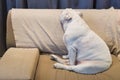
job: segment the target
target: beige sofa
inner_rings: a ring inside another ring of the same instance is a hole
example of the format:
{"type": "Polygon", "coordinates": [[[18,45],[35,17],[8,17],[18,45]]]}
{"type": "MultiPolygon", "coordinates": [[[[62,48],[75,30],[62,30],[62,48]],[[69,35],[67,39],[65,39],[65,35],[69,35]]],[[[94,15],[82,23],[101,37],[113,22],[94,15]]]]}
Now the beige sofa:
{"type": "Polygon", "coordinates": [[[7,39],[6,37],[7,43],[7,47],[9,48],[2,58],[0,59],[0,80],[120,80],[120,63],[118,57],[117,57],[120,53],[120,11],[118,10],[111,9],[107,10],[76,10],[78,11],[82,11],[84,20],[87,22],[91,29],[95,31],[107,44],[111,52],[112,59],[113,61],[112,65],[108,70],[98,74],[92,75],[79,74],[74,72],[63,70],[58,69],[54,69],[53,65],[55,61],[50,60],[50,54],[53,53],[59,55],[65,54],[68,52],[67,51],[62,40],[63,33],[64,33],[60,24],[59,20],[59,16],[62,10],[52,9],[24,9],[14,9],[10,11],[9,11],[7,19],[7,39]],[[28,34],[30,30],[31,31],[30,33],[31,35],[28,35],[27,39],[24,39],[24,35],[23,29],[28,30],[28,32],[26,31],[28,34]],[[28,38],[32,39],[33,40],[26,44],[24,41],[29,41],[28,38]],[[40,27],[41,28],[34,30],[34,28],[40,27]],[[15,30],[18,28],[22,30],[20,31],[15,30]],[[16,35],[16,32],[21,34],[16,35]],[[11,66],[10,68],[10,65],[17,65],[15,66],[11,66]],[[31,32],[35,33],[36,34],[31,34],[31,32]],[[32,35],[36,36],[31,38],[32,35]],[[34,27],[32,28],[32,30],[30,26],[34,27]],[[35,31],[38,30],[38,33],[35,31]],[[23,41],[23,43],[19,43],[23,41]]]}

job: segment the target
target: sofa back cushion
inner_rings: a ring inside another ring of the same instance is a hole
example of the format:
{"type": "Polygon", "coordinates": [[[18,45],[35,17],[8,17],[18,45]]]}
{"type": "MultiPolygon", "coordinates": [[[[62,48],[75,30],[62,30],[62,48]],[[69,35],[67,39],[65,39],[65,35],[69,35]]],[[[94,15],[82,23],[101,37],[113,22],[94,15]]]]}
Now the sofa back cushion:
{"type": "Polygon", "coordinates": [[[119,11],[120,12],[119,10],[109,9],[107,10],[103,10],[87,11],[87,10],[83,12],[85,21],[89,24],[89,27],[101,37],[107,44],[110,50],[111,54],[118,55],[120,52],[120,15],[119,11]]]}
{"type": "MultiPolygon", "coordinates": [[[[66,54],[67,52],[67,51],[63,42],[62,38],[64,33],[60,24],[59,20],[59,16],[62,10],[50,9],[12,9],[10,13],[8,15],[11,15],[9,16],[8,16],[7,33],[7,46],[9,47],[13,46],[20,47],[39,47],[39,49],[43,52],[47,52],[61,54],[66,54]],[[17,34],[17,36],[13,35],[16,34],[17,34]],[[12,18],[9,18],[10,17],[12,18]]],[[[119,54],[120,50],[120,33],[119,14],[119,10],[78,10],[76,11],[80,11],[83,13],[83,17],[86,22],[87,22],[91,29],[97,33],[107,44],[108,45],[111,52],[111,53],[116,55],[119,54]]]]}

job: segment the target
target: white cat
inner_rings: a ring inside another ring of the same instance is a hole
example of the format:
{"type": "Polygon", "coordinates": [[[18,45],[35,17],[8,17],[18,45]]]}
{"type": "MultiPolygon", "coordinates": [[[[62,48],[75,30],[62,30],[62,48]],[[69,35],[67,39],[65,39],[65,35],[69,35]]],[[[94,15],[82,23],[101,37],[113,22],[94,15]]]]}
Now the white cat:
{"type": "Polygon", "coordinates": [[[96,33],[92,31],[86,23],[80,16],[77,12],[71,9],[64,9],[60,16],[60,21],[62,24],[63,28],[65,32],[63,38],[63,39],[68,51],[68,55],[64,55],[63,58],[61,58],[55,55],[51,55],[51,58],[57,61],[59,63],[55,63],[54,66],[56,68],[64,69],[66,70],[70,70],[74,71],[78,73],[91,74],[95,74],[101,72],[102,72],[108,69],[112,63],[111,55],[109,49],[106,44],[96,33]],[[69,58],[67,59],[62,59],[64,58],[69,58]]]}

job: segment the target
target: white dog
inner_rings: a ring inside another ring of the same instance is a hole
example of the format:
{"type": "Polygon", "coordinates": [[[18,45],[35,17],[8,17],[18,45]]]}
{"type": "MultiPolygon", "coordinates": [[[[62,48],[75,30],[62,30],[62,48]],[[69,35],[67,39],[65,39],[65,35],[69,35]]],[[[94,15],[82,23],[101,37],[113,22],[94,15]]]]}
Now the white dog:
{"type": "Polygon", "coordinates": [[[112,61],[110,53],[108,48],[106,44],[96,33],[91,30],[85,22],[80,16],[78,13],[71,9],[66,9],[61,13],[60,18],[60,20],[62,24],[63,28],[65,32],[63,38],[63,39],[68,51],[68,55],[65,55],[62,57],[67,59],[63,59],[55,55],[51,55],[51,58],[59,62],[57,63],[56,64],[55,62],[54,67],[57,68],[68,70],[71,70],[79,73],[90,74],[95,74],[101,72],[102,72],[108,69],[112,63],[112,61]]]}

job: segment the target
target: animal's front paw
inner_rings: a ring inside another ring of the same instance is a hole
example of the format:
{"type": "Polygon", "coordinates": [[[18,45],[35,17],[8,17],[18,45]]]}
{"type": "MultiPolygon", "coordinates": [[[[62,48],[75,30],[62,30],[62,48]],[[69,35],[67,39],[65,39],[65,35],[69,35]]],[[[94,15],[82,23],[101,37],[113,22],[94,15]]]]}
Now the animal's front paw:
{"type": "Polygon", "coordinates": [[[68,59],[70,57],[67,55],[63,55],[62,58],[64,59],[68,59]]]}
{"type": "Polygon", "coordinates": [[[70,65],[69,59],[67,60],[65,60],[65,64],[68,65],[70,65]]]}
{"type": "Polygon", "coordinates": [[[51,60],[55,60],[56,62],[57,58],[56,55],[52,54],[51,53],[50,58],[51,60]]]}
{"type": "Polygon", "coordinates": [[[56,63],[54,64],[54,68],[62,68],[62,65],[64,64],[56,63]]]}

